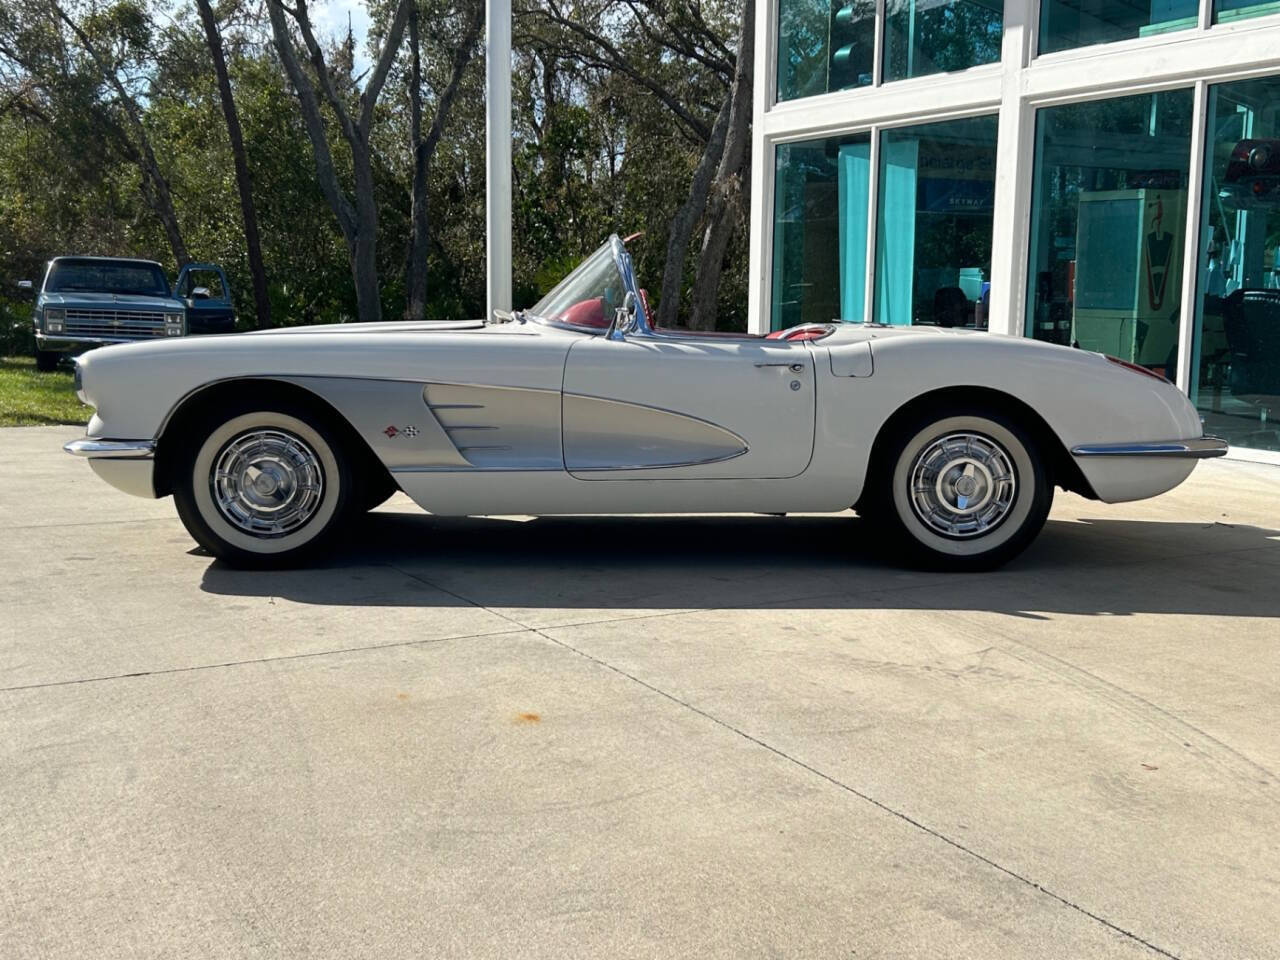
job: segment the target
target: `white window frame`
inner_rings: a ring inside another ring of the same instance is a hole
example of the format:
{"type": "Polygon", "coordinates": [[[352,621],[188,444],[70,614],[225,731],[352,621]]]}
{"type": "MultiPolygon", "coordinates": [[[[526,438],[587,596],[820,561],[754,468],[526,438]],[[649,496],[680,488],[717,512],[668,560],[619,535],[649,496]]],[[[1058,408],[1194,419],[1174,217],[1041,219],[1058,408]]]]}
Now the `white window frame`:
{"type": "MultiPolygon", "coordinates": [[[[765,0],[757,5],[750,256],[748,313],[751,332],[767,333],[771,316],[775,150],[778,144],[860,133],[871,134],[871,176],[867,245],[867,280],[864,319],[872,319],[874,306],[880,131],[890,128],[988,114],[999,114],[993,219],[991,331],[1025,336],[1026,323],[1036,111],[1045,107],[1176,89],[1194,91],[1183,271],[1178,386],[1186,392],[1191,384],[1191,341],[1194,324],[1209,86],[1280,73],[1280,12],[1214,25],[1212,0],[1201,0],[1198,25],[1175,32],[1037,55],[1040,0],[1006,0],[1001,61],[960,72],[882,83],[885,0],[877,0],[873,85],[782,102],[776,101],[779,0],[765,0]]],[[[1280,455],[1250,450],[1249,458],[1280,463],[1280,455]]]]}

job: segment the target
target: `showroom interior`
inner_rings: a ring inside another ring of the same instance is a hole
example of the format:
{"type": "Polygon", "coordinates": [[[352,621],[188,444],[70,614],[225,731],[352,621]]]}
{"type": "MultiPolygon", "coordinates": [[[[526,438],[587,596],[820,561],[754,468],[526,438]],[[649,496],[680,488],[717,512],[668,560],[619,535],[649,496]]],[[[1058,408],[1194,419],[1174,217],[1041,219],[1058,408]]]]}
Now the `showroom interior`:
{"type": "Polygon", "coordinates": [[[761,332],[807,322],[844,321],[978,328],[1101,351],[1160,372],[1190,394],[1210,433],[1226,437],[1239,457],[1280,462],[1280,0],[768,0],[757,9],[755,105],[750,310],[761,332]]]}

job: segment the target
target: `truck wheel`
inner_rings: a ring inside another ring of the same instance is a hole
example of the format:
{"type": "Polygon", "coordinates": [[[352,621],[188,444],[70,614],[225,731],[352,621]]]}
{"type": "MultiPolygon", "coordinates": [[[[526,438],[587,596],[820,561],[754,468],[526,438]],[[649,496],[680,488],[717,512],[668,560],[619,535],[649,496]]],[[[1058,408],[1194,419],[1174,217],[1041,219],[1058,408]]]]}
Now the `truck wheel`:
{"type": "Polygon", "coordinates": [[[36,350],[35,363],[37,371],[42,372],[51,372],[55,371],[62,356],[61,352],[53,351],[36,350]]]}
{"type": "Polygon", "coordinates": [[[174,486],[175,502],[180,518],[194,539],[218,558],[234,566],[256,568],[295,566],[317,556],[350,515],[356,485],[337,431],[302,404],[273,399],[219,415],[200,427],[177,464],[174,486]]]}
{"type": "Polygon", "coordinates": [[[895,436],[873,482],[873,518],[883,525],[910,562],[933,569],[952,571],[978,571],[996,569],[1023,551],[1042,529],[1053,500],[1053,483],[1032,434],[1015,421],[995,412],[976,407],[946,412],[937,411],[915,419],[895,436]]]}

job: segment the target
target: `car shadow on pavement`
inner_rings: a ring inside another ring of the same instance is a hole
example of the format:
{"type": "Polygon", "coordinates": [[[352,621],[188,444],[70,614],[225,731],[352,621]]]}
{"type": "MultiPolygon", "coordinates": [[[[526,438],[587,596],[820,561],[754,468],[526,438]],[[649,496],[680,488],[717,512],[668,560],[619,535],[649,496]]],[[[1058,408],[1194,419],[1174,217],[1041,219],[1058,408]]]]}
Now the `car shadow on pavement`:
{"type": "Polygon", "coordinates": [[[888,602],[919,609],[992,611],[1034,617],[1036,613],[1099,615],[1154,613],[1263,617],[1280,617],[1280,531],[1244,525],[1099,519],[1051,520],[1028,552],[1000,571],[970,575],[914,570],[893,562],[872,526],[849,515],[829,517],[777,517],[441,518],[418,513],[376,512],[353,527],[324,565],[306,570],[243,572],[214,561],[205,571],[202,588],[214,594],[277,597],[305,604],[418,607],[473,606],[536,609],[731,609],[776,606],[841,609],[882,607],[888,602]]]}

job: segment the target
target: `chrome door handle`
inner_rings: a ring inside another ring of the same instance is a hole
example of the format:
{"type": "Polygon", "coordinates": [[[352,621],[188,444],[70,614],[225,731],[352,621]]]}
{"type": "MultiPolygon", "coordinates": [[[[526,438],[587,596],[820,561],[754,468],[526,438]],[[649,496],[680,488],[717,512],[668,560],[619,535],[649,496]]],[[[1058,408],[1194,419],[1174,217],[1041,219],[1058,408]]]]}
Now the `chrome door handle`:
{"type": "Polygon", "coordinates": [[[786,368],[793,373],[802,373],[805,368],[804,364],[792,362],[775,362],[771,363],[765,362],[758,362],[753,365],[757,368],[786,368]]]}

